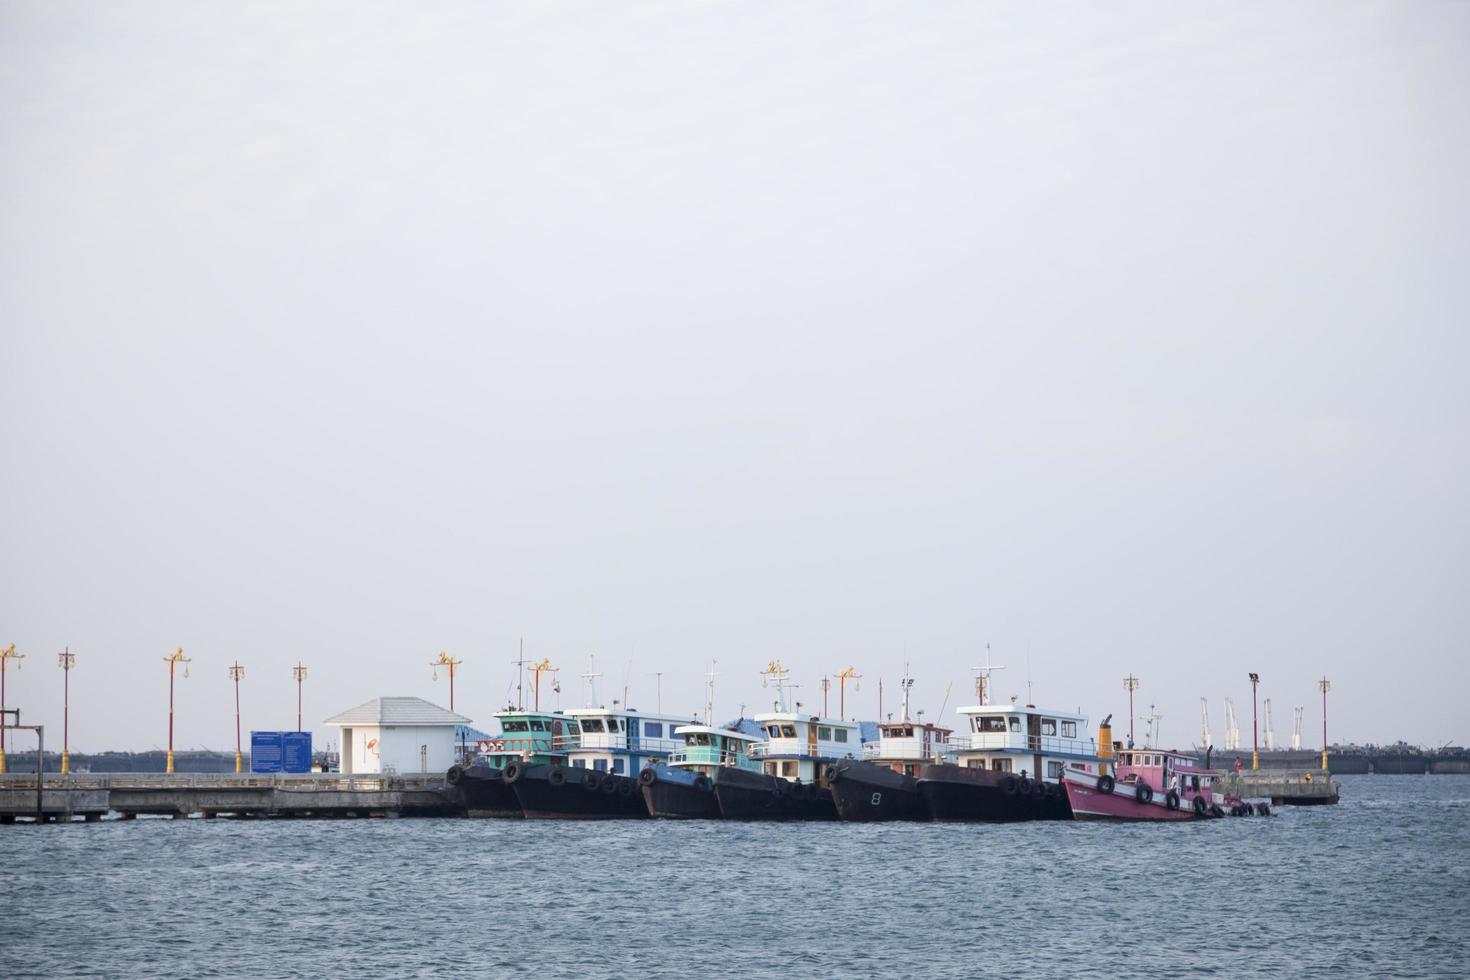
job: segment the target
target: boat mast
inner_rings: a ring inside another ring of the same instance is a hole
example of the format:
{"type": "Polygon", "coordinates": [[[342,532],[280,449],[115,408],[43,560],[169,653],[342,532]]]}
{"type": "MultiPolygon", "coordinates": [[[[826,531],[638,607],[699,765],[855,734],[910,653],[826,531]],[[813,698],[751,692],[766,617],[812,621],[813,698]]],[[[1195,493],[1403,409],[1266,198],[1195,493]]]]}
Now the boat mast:
{"type": "Polygon", "coordinates": [[[603,675],[599,672],[595,672],[594,667],[595,654],[589,654],[589,667],[588,671],[581,675],[587,682],[588,686],[588,707],[595,707],[596,698],[595,691],[595,679],[603,675]]]}
{"type": "Polygon", "coordinates": [[[704,717],[706,726],[712,726],[712,711],[714,692],[714,680],[718,675],[715,671],[716,661],[711,659],[710,668],[706,675],[706,700],[704,717]]]}
{"type": "Polygon", "coordinates": [[[910,691],[913,685],[914,681],[909,675],[909,664],[905,661],[905,673],[900,682],[902,693],[902,721],[907,722],[910,720],[910,691]]]}
{"type": "Polygon", "coordinates": [[[790,671],[778,660],[769,661],[768,667],[759,673],[763,676],[763,687],[769,687],[774,683],[777,693],[776,710],[783,713],[788,711],[786,696],[786,688],[797,686],[789,684],[790,671]]]}
{"type": "Polygon", "coordinates": [[[989,704],[990,682],[990,677],[993,671],[1007,669],[1003,666],[991,665],[991,644],[986,642],[986,663],[982,666],[977,666],[970,668],[976,672],[975,687],[977,698],[980,705],[984,706],[989,704]]]}

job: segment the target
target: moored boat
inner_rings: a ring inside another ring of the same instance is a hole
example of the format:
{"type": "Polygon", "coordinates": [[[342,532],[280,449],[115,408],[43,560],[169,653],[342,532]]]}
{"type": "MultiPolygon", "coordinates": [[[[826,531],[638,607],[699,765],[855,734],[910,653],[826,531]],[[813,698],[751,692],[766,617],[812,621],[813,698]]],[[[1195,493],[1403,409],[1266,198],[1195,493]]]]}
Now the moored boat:
{"type": "Polygon", "coordinates": [[[506,770],[506,777],[526,817],[578,819],[601,818],[645,818],[649,816],[636,776],[644,767],[661,762],[680,747],[671,732],[686,721],[670,716],[645,716],[630,708],[578,708],[565,711],[568,720],[576,723],[577,733],[555,741],[555,748],[564,749],[565,759],[553,759],[549,764],[531,764],[506,770]]]}
{"type": "Polygon", "coordinates": [[[953,731],[931,723],[916,722],[910,717],[909,696],[913,681],[906,676],[901,683],[903,692],[902,715],[899,721],[878,723],[879,740],[863,744],[863,760],[844,760],[828,765],[826,778],[839,818],[847,821],[930,820],[930,815],[918,790],[917,778],[923,765],[945,759],[950,753],[949,738],[953,731]]]}
{"type": "Polygon", "coordinates": [[[759,738],[735,730],[704,725],[688,725],[676,729],[675,734],[685,742],[683,749],[670,754],[664,762],[651,765],[640,773],[638,779],[644,801],[650,814],[656,817],[716,819],[722,816],[715,796],[713,779],[720,769],[734,767],[759,772],[761,764],[751,758],[751,749],[761,743],[759,738]]]}
{"type": "Polygon", "coordinates": [[[535,763],[561,764],[566,758],[564,743],[580,734],[577,723],[558,712],[545,712],[508,709],[494,714],[501,727],[501,737],[480,739],[477,744],[475,758],[469,766],[453,765],[446,774],[446,780],[459,795],[468,817],[523,817],[523,811],[511,784],[504,779],[505,769],[513,763],[524,765],[535,763]]]}
{"type": "Polygon", "coordinates": [[[1068,765],[1095,772],[1098,758],[1097,745],[1085,737],[1086,717],[1076,714],[1014,703],[997,705],[987,703],[988,676],[993,667],[981,668],[976,687],[980,704],[957,709],[965,725],[949,739],[955,761],[924,766],[916,783],[932,819],[943,821],[1005,822],[1070,819],[1071,812],[1060,780],[1068,765]]]}
{"type": "Polygon", "coordinates": [[[1195,757],[1177,751],[1152,748],[1133,748],[1118,750],[1115,771],[1098,774],[1069,770],[1065,771],[1063,784],[1076,820],[1182,821],[1214,818],[1228,815],[1269,814],[1269,805],[1226,796],[1215,789],[1221,774],[1195,757]]]}
{"type": "Polygon", "coordinates": [[[836,806],[824,778],[827,765],[846,759],[856,759],[861,751],[861,730],[858,723],[787,711],[784,687],[790,671],[775,661],[763,673],[775,682],[778,694],[775,712],[754,715],[754,721],[763,729],[767,740],[751,749],[753,756],[761,765],[760,771],[737,767],[720,767],[713,775],[714,792],[722,816],[728,819],[795,820],[837,820],[836,806]]]}

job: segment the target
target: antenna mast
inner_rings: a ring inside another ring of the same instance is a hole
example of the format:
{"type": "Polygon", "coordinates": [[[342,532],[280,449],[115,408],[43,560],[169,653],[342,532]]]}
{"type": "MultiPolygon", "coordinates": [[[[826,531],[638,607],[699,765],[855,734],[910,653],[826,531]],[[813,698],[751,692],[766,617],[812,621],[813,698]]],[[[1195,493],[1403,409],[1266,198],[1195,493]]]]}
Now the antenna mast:
{"type": "Polygon", "coordinates": [[[906,722],[910,720],[910,691],[915,681],[909,675],[909,664],[905,661],[905,674],[900,683],[902,691],[902,720],[906,722]]]}
{"type": "Polygon", "coordinates": [[[1124,678],[1123,683],[1125,688],[1129,694],[1129,731],[1128,742],[1131,747],[1134,743],[1135,739],[1134,732],[1134,718],[1133,695],[1140,685],[1140,681],[1137,677],[1130,674],[1128,677],[1124,678]]]}
{"type": "Polygon", "coordinates": [[[777,700],[774,705],[776,711],[787,712],[786,688],[798,686],[789,683],[790,671],[778,660],[769,661],[768,667],[759,673],[763,676],[763,687],[768,687],[774,684],[777,692],[777,700]]]}
{"type": "Polygon", "coordinates": [[[596,706],[595,684],[595,680],[603,675],[599,672],[595,672],[594,667],[595,654],[589,654],[589,666],[588,671],[581,675],[587,681],[588,687],[588,694],[589,700],[587,706],[592,707],[596,706]]]}
{"type": "Polygon", "coordinates": [[[989,704],[990,682],[990,676],[993,671],[1007,669],[1003,666],[991,665],[991,644],[986,642],[986,661],[984,666],[971,667],[976,673],[975,688],[978,701],[981,706],[989,704]]]}
{"type": "Polygon", "coordinates": [[[715,670],[717,661],[712,659],[710,663],[710,667],[706,674],[706,689],[705,722],[706,727],[712,725],[712,716],[715,680],[718,675],[715,670]]]}

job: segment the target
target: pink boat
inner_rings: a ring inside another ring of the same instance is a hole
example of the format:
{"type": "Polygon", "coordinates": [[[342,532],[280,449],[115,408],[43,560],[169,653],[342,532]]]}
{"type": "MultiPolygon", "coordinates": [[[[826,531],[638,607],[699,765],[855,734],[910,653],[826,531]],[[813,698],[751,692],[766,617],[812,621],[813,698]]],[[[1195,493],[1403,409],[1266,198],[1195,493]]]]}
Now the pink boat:
{"type": "Polygon", "coordinates": [[[1253,805],[1215,792],[1213,786],[1220,772],[1198,763],[1197,759],[1172,751],[1148,748],[1126,749],[1119,748],[1114,772],[1097,775],[1074,769],[1064,770],[1062,782],[1076,820],[1097,819],[1170,821],[1203,819],[1247,813],[1269,814],[1269,807],[1263,803],[1253,805]]]}

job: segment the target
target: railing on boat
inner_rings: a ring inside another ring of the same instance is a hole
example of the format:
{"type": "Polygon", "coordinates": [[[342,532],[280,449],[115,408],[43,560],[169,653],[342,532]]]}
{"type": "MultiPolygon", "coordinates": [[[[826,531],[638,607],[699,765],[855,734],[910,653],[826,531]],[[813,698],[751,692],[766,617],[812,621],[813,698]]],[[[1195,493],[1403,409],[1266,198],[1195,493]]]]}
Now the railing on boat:
{"type": "Polygon", "coordinates": [[[951,735],[950,744],[952,749],[960,751],[1012,751],[1059,755],[1095,757],[1097,746],[1093,739],[1074,739],[1052,736],[1032,735],[1016,732],[990,733],[974,733],[962,732],[951,735]]]}

